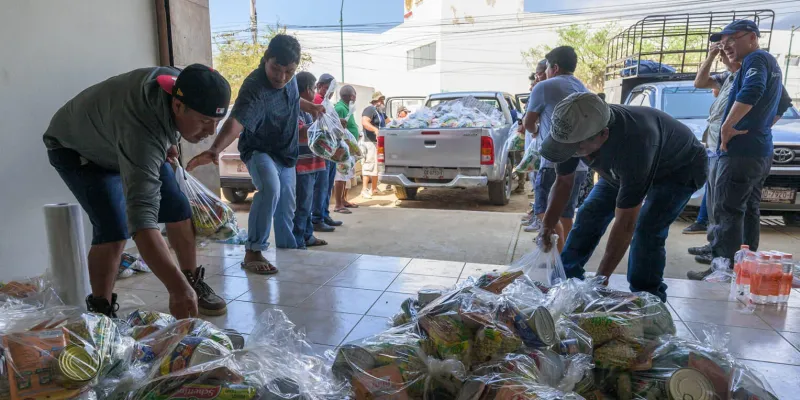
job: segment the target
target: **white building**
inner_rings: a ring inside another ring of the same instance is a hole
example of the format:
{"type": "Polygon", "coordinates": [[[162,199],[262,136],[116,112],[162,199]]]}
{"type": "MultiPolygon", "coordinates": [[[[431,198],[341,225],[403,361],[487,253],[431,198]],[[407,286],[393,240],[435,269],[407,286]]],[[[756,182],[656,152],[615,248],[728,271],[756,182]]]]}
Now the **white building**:
{"type": "MultiPolygon", "coordinates": [[[[605,16],[601,22],[563,15],[526,13],[523,8],[524,0],[411,0],[403,23],[381,34],[344,32],[344,77],[346,81],[374,87],[388,96],[416,95],[421,96],[438,92],[470,90],[494,90],[518,93],[528,91],[528,76],[532,70],[525,62],[521,52],[543,44],[555,45],[557,41],[556,28],[571,23],[603,23],[612,20],[605,16]]],[[[308,69],[318,77],[321,73],[331,73],[338,78],[342,76],[341,41],[339,31],[294,31],[304,49],[312,55],[313,63],[308,69]]],[[[788,31],[775,30],[772,36],[771,52],[776,55],[780,66],[784,68],[789,39],[788,31]]],[[[789,73],[788,90],[795,99],[800,99],[800,68],[795,57],[789,73]]],[[[795,36],[793,55],[800,55],[800,31],[795,36]]],[[[615,21],[621,29],[630,25],[640,18],[615,21]]],[[[658,10],[652,13],[673,13],[678,10],[658,10]]],[[[682,11],[703,12],[708,10],[695,9],[682,11]]]]}

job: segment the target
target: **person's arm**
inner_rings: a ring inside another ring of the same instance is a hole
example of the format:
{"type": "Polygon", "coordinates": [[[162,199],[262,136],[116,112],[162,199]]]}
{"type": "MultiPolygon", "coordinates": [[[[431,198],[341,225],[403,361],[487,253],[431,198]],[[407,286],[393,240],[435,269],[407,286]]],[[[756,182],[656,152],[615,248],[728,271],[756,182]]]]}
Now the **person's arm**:
{"type": "Polygon", "coordinates": [[[563,163],[556,164],[557,178],[551,189],[547,207],[542,222],[542,228],[538,234],[545,252],[549,252],[553,245],[551,237],[556,231],[556,227],[565,209],[570,197],[574,184],[575,172],[578,166],[580,160],[577,158],[573,158],[563,163]]]}
{"type": "Polygon", "coordinates": [[[730,111],[721,128],[720,135],[720,146],[722,150],[727,151],[727,144],[735,136],[747,133],[747,131],[741,131],[734,128],[762,97],[766,89],[768,70],[766,61],[762,56],[752,58],[746,68],[739,72],[741,77],[744,79],[741,88],[736,95],[735,101],[730,111]]]}
{"type": "Polygon", "coordinates": [[[631,242],[640,210],[641,204],[637,206],[628,209],[616,208],[615,213],[615,218],[609,236],[605,253],[602,258],[597,271],[597,275],[601,275],[608,278],[613,273],[625,254],[631,242]]]}
{"type": "Polygon", "coordinates": [[[158,224],[158,218],[161,196],[160,169],[165,160],[167,149],[148,134],[140,135],[124,135],[118,146],[118,160],[120,167],[120,173],[124,187],[128,228],[144,260],[156,276],[165,286],[170,294],[170,304],[178,307],[170,310],[178,319],[197,315],[197,301],[195,293],[170,255],[169,249],[161,234],[158,224]]]}
{"type": "Polygon", "coordinates": [[[694,87],[699,88],[719,88],[720,86],[719,82],[712,77],[710,73],[711,68],[720,52],[719,47],[717,43],[711,43],[707,58],[702,63],[694,81],[694,87]]]}
{"type": "Polygon", "coordinates": [[[532,135],[534,138],[538,136],[538,132],[537,123],[541,115],[537,112],[527,111],[524,116],[522,125],[524,129],[532,133],[532,135]]]}
{"type": "Polygon", "coordinates": [[[372,124],[372,120],[374,115],[378,111],[369,107],[362,112],[362,125],[364,129],[368,131],[373,132],[377,135],[380,130],[372,124]]]}
{"type": "Polygon", "coordinates": [[[531,93],[527,104],[526,113],[523,120],[523,125],[527,131],[531,132],[534,138],[539,134],[536,124],[539,120],[541,114],[544,110],[545,106],[545,93],[547,85],[543,84],[535,85],[531,93]]]}
{"type": "Polygon", "coordinates": [[[200,166],[211,163],[218,164],[219,153],[229,146],[233,141],[236,138],[240,135],[244,128],[242,124],[231,114],[226,120],[218,135],[209,149],[195,156],[187,163],[186,170],[191,171],[200,166]]]}
{"type": "Polygon", "coordinates": [[[319,114],[326,112],[324,106],[320,104],[315,104],[304,99],[300,97],[300,109],[305,112],[309,113],[315,118],[317,118],[319,114]]]}

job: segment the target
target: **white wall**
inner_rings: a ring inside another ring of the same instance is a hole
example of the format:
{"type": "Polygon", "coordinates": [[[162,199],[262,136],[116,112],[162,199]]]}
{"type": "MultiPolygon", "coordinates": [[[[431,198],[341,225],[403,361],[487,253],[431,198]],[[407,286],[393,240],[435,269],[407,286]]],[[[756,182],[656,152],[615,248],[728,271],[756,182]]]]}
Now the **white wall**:
{"type": "MultiPolygon", "coordinates": [[[[158,56],[154,4],[152,0],[78,0],[64,1],[42,0],[0,0],[0,80],[0,191],[0,207],[3,217],[0,227],[0,280],[41,273],[49,266],[49,256],[41,206],[48,203],[71,202],[75,200],[48,161],[42,135],[55,111],[81,90],[108,77],[139,67],[156,65],[158,56]]],[[[85,219],[89,244],[91,227],[85,219]]]]}

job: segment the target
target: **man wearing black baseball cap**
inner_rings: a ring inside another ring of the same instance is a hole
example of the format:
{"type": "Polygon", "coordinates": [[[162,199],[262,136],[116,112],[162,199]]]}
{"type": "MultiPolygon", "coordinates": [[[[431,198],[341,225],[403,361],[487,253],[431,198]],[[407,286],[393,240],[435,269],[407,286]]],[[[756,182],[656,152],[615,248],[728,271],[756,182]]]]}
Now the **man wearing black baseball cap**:
{"type": "Polygon", "coordinates": [[[689,128],[662,111],[647,107],[609,105],[593,93],[574,93],[559,103],[553,112],[551,133],[542,143],[541,156],[556,163],[557,179],[552,189],[539,238],[547,251],[552,247],[551,236],[570,196],[578,163],[581,159],[601,177],[580,209],[561,255],[567,276],[583,278],[584,268],[610,223],[614,219],[605,252],[596,274],[610,277],[630,245],[627,275],[631,291],[647,291],[666,301],[666,286],[662,278],[665,262],[665,243],[670,225],[678,217],[693,193],[705,183],[707,157],[705,149],[689,128]]]}
{"type": "Polygon", "coordinates": [[[110,78],[81,92],[56,112],[43,138],[51,165],[55,168],[90,218],[93,228],[92,246],[87,257],[92,293],[86,300],[88,310],[114,317],[118,307],[113,290],[121,256],[127,240],[132,236],[143,259],[169,291],[169,311],[177,318],[195,317],[198,312],[208,315],[223,315],[226,311],[225,302],[204,281],[204,269],[197,266],[191,211],[187,198],[179,189],[174,172],[166,159],[178,157],[177,145],[181,137],[191,143],[196,143],[215,133],[217,124],[226,114],[230,101],[230,85],[219,73],[204,65],[194,64],[182,70],[170,67],[143,68],[110,78]],[[173,260],[159,229],[158,223],[165,223],[169,241],[177,256],[178,266],[173,260]]]}
{"type": "Polygon", "coordinates": [[[738,20],[732,22],[720,32],[709,37],[712,42],[719,41],[726,56],[732,62],[741,63],[741,67],[731,86],[719,135],[719,142],[715,149],[716,155],[711,162],[707,195],[707,204],[710,218],[713,223],[709,228],[707,235],[710,245],[712,258],[723,257],[733,261],[733,256],[742,244],[748,244],[753,251],[758,248],[760,232],[759,209],[762,187],[771,169],[773,152],[771,125],[780,117],[778,113],[783,87],[781,82],[782,72],[774,57],[759,47],[759,28],[752,20],[738,20]]]}

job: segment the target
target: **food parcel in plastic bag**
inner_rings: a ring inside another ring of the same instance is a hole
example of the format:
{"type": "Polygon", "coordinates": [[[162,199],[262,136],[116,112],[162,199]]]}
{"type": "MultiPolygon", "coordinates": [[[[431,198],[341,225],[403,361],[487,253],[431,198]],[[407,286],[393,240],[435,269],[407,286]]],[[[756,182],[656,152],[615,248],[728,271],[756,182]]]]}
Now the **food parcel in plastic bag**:
{"type": "Polygon", "coordinates": [[[444,102],[432,108],[423,107],[408,115],[407,118],[394,120],[389,124],[389,128],[409,129],[430,128],[467,128],[471,127],[498,128],[506,123],[503,114],[490,102],[485,102],[471,96],[461,98],[444,102]]]}
{"type": "Polygon", "coordinates": [[[521,151],[525,151],[525,138],[523,134],[518,133],[519,122],[514,122],[511,126],[509,130],[509,134],[508,138],[504,147],[505,153],[512,152],[521,151]]]}
{"type": "Polygon", "coordinates": [[[539,148],[535,145],[530,145],[525,151],[523,155],[522,160],[514,168],[513,173],[528,173],[539,169],[540,161],[539,148]]]}
{"type": "Polygon", "coordinates": [[[181,167],[177,167],[176,176],[180,189],[188,197],[192,213],[192,219],[197,239],[225,240],[237,235],[239,230],[234,211],[217,196],[207,188],[198,180],[181,167]]]}
{"type": "Polygon", "coordinates": [[[11,312],[7,309],[0,312],[0,363],[3,367],[0,371],[0,397],[14,400],[37,399],[92,398],[93,388],[102,379],[130,365],[134,340],[121,335],[115,323],[109,318],[102,315],[85,313],[76,308],[60,306],[18,313],[11,312]]]}
{"type": "Polygon", "coordinates": [[[336,162],[345,162],[352,156],[356,158],[362,157],[361,151],[355,138],[342,124],[331,100],[333,95],[337,90],[337,82],[333,80],[322,103],[325,110],[312,124],[308,130],[309,146],[312,152],[322,158],[336,162]]]}
{"type": "Polygon", "coordinates": [[[547,285],[551,286],[566,280],[566,276],[556,244],[559,237],[554,234],[551,238],[552,245],[550,251],[545,252],[541,244],[537,244],[535,249],[518,260],[511,265],[511,270],[521,270],[530,280],[541,282],[547,285]]]}

